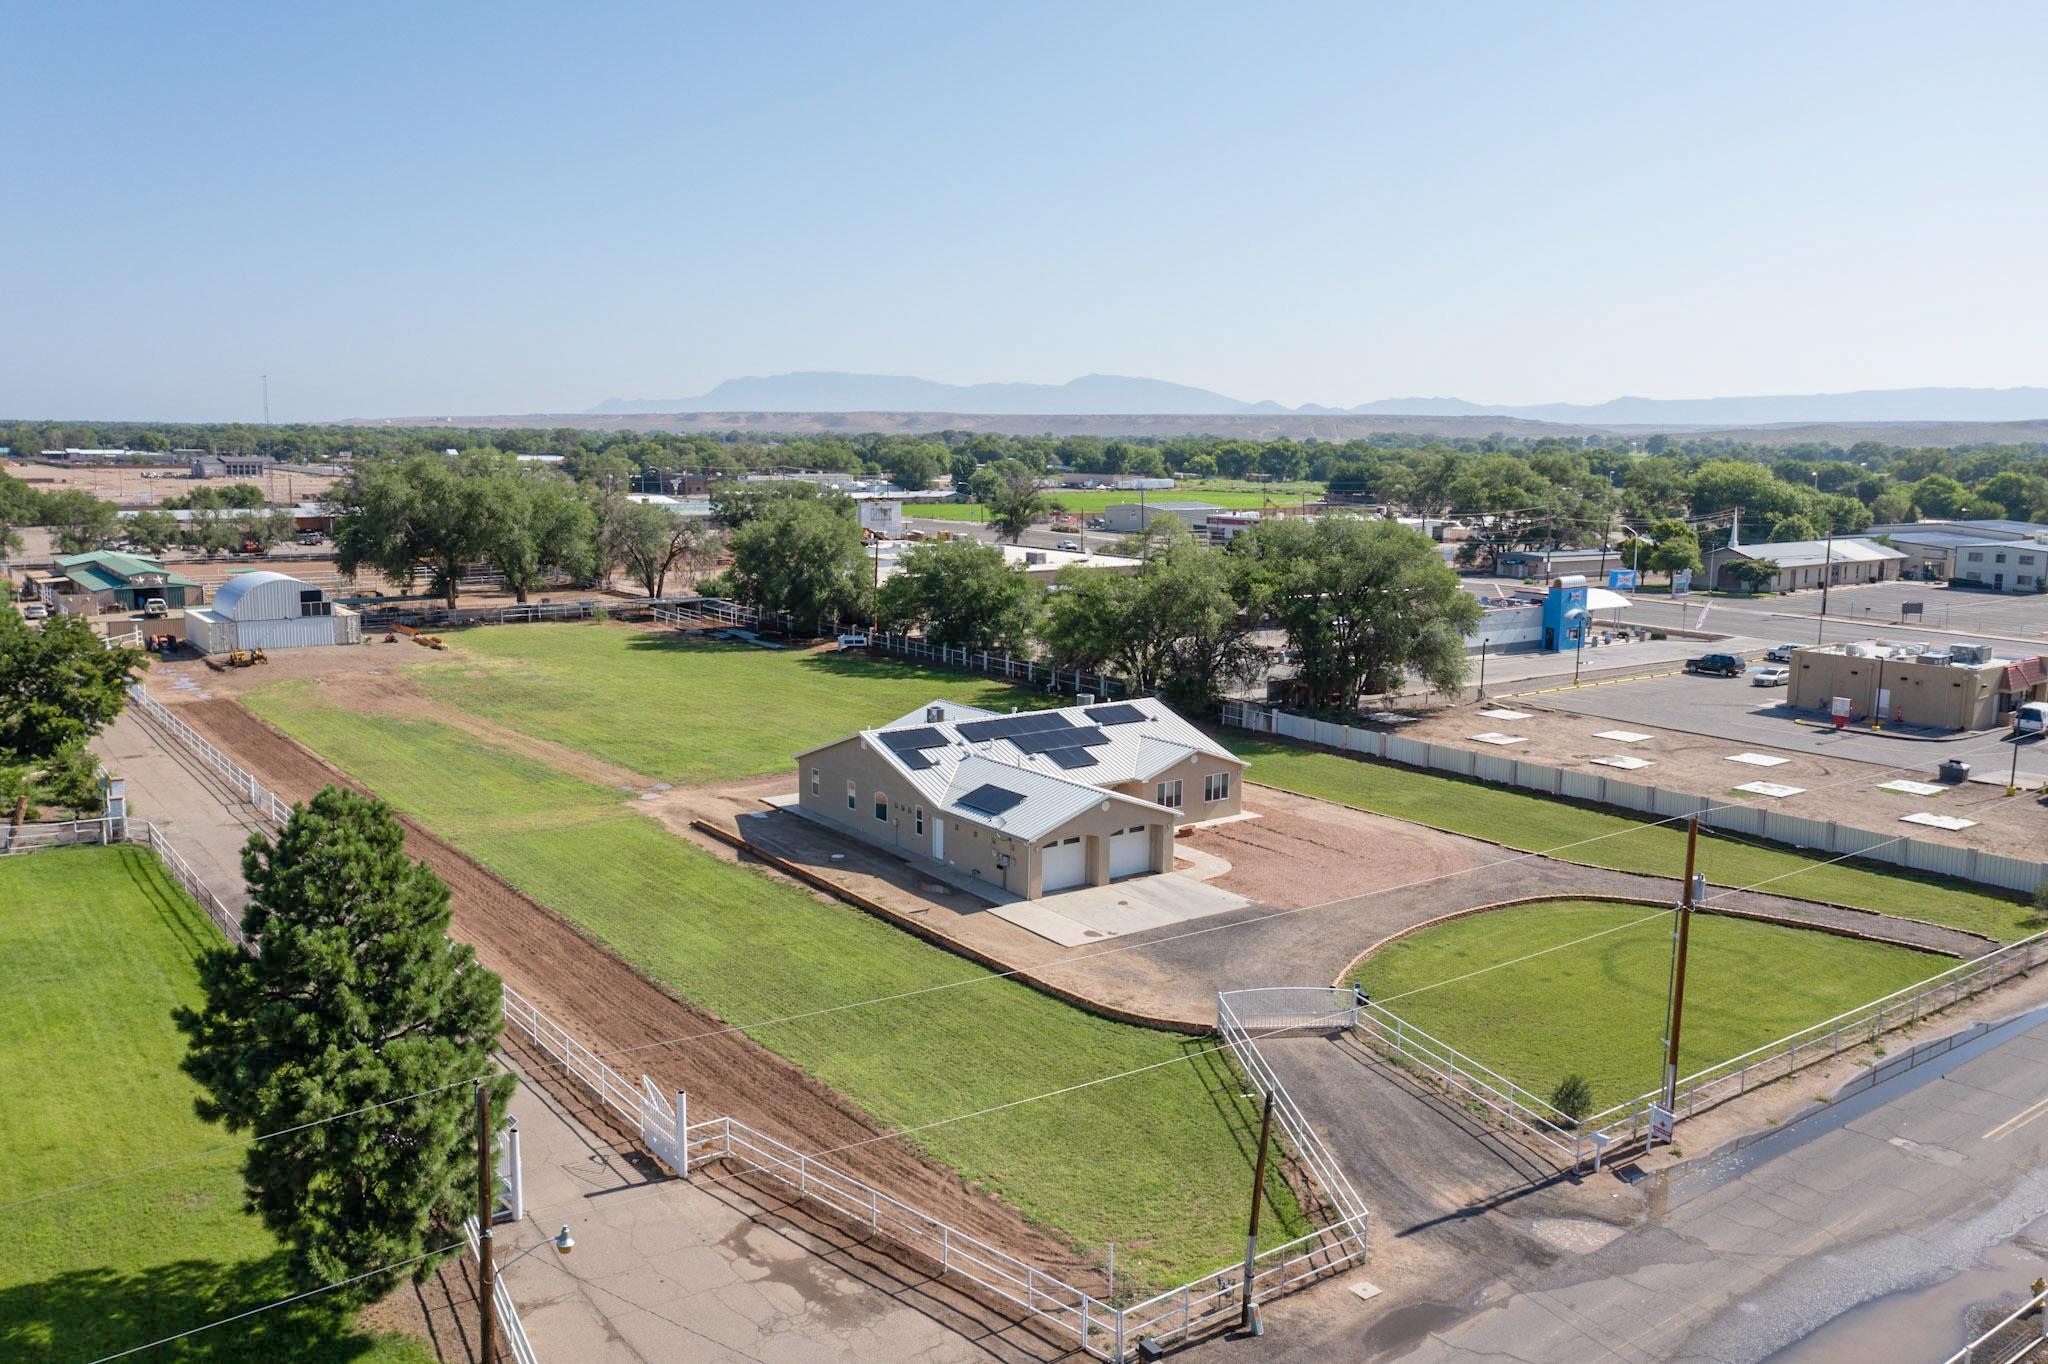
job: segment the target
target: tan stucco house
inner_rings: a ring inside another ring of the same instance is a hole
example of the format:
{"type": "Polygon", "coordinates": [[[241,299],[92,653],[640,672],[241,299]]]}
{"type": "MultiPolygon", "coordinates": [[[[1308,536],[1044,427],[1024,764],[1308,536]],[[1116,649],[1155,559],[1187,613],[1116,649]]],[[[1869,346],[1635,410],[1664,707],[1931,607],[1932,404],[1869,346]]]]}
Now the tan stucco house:
{"type": "Polygon", "coordinates": [[[807,815],[906,856],[928,858],[1027,898],[1172,869],[1175,827],[1240,814],[1243,762],[1157,700],[1142,699],[1007,714],[937,700],[893,722],[798,754],[799,807],[807,815]]]}

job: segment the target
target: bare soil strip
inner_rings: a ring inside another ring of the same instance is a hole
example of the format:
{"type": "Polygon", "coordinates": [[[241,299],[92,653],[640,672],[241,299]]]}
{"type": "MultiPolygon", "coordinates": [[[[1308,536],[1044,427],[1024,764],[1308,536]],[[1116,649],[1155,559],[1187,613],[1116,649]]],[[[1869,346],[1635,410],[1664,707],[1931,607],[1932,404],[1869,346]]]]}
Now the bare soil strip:
{"type": "MultiPolygon", "coordinates": [[[[704,1114],[731,1114],[805,1151],[866,1141],[885,1130],[835,1092],[737,1032],[718,1032],[724,1023],[674,997],[548,909],[522,894],[411,820],[405,820],[409,853],[430,865],[451,887],[453,938],[473,945],[484,965],[599,1051],[642,1046],[684,1036],[709,1034],[689,1043],[652,1046],[616,1060],[622,1072],[646,1072],[668,1091],[685,1090],[704,1114]]],[[[1101,1276],[1069,1247],[1027,1221],[1020,1212],[896,1141],[882,1141],[839,1153],[830,1162],[951,1224],[1076,1285],[1093,1284],[1101,1276]]],[[[185,702],[178,713],[283,798],[302,801],[328,784],[358,785],[230,700],[185,702]]]]}

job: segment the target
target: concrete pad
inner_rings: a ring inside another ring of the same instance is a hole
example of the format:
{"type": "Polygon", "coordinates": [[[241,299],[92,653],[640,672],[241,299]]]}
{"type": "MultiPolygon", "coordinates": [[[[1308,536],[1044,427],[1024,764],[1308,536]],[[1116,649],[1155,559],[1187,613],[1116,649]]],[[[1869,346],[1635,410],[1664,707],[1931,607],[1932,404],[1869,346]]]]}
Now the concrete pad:
{"type": "Polygon", "coordinates": [[[1496,708],[1480,709],[1477,713],[1482,717],[1506,721],[1524,720],[1531,718],[1532,713],[1506,708],[1496,708]]]}
{"type": "Polygon", "coordinates": [[[1588,759],[1592,763],[1627,770],[1635,770],[1652,765],[1651,761],[1629,755],[1610,755],[1588,759]]]}
{"type": "Polygon", "coordinates": [[[1746,752],[1728,756],[1727,760],[1756,766],[1773,767],[1790,762],[1788,758],[1751,752],[1746,752]]]}
{"type": "Polygon", "coordinates": [[[1902,817],[1902,822],[1908,822],[1951,831],[1957,831],[1974,827],[1977,821],[1955,816],[1948,816],[1925,812],[1921,812],[1902,817]]]}
{"type": "Polygon", "coordinates": [[[1947,788],[1936,784],[1920,782],[1907,779],[1896,779],[1879,784],[1877,789],[1889,792],[1924,797],[1941,795],[1947,788]]]}
{"type": "Polygon", "coordinates": [[[1653,738],[1653,735],[1627,730],[1616,729],[1596,732],[1593,737],[1624,743],[1636,743],[1645,742],[1653,738]]]}
{"type": "Polygon", "coordinates": [[[1773,798],[1785,798],[1803,793],[1805,789],[1766,781],[1755,781],[1737,786],[1735,790],[1773,798]]]}
{"type": "Polygon", "coordinates": [[[1488,732],[1469,736],[1474,741],[1503,746],[1526,742],[1526,736],[1513,736],[1498,732],[1488,732]]]}
{"type": "Polygon", "coordinates": [[[987,912],[1063,946],[1077,946],[1244,908],[1252,903],[1246,897],[1214,887],[1187,873],[1166,873],[1134,877],[1105,886],[1082,887],[1029,901],[994,906],[987,912]]]}

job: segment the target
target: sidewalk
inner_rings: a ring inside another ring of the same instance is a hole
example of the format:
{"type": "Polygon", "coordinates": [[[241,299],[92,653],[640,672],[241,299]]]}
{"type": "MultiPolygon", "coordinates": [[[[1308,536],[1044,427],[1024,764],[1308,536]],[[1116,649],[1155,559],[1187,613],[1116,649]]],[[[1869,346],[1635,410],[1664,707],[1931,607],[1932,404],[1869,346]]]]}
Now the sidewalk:
{"type": "Polygon", "coordinates": [[[157,824],[204,883],[231,909],[240,912],[249,900],[241,869],[241,851],[250,833],[269,829],[250,807],[182,754],[132,713],[125,712],[90,744],[110,773],[125,779],[131,818],[157,824]]]}
{"type": "Polygon", "coordinates": [[[497,1257],[502,1264],[569,1225],[576,1246],[567,1257],[545,1247],[511,1265],[503,1275],[543,1364],[725,1364],[729,1361],[871,1361],[875,1364],[958,1364],[1057,1359],[1060,1353],[961,1296],[774,1195],[774,1187],[715,1164],[683,1182],[626,1139],[578,1087],[541,1068],[512,1043],[509,1057],[522,1082],[511,1106],[522,1136],[526,1218],[497,1228],[497,1257]]]}

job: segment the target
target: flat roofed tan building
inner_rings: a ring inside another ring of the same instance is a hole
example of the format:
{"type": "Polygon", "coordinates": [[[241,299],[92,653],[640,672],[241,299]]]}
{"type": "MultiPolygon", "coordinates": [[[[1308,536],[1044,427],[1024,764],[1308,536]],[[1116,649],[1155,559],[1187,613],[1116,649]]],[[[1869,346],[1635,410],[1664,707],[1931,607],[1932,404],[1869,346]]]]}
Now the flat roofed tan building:
{"type": "Polygon", "coordinates": [[[1991,729],[2010,722],[2011,712],[2026,701],[2048,699],[2048,657],[1992,657],[1988,646],[1959,646],[1931,652],[1914,647],[1873,643],[1815,646],[1794,651],[1787,702],[1797,708],[1831,712],[1836,697],[1848,698],[1852,718],[1862,719],[1878,712],[1881,698],[1884,721],[1937,729],[1966,730],[1991,729]]]}

